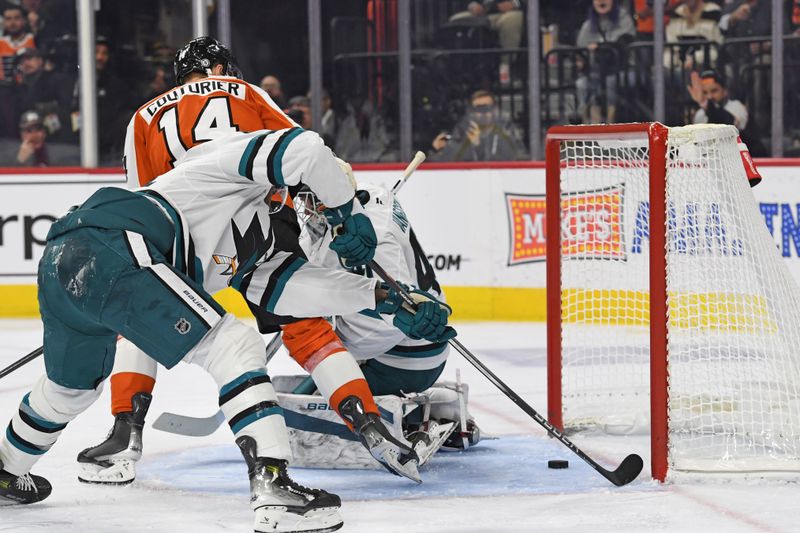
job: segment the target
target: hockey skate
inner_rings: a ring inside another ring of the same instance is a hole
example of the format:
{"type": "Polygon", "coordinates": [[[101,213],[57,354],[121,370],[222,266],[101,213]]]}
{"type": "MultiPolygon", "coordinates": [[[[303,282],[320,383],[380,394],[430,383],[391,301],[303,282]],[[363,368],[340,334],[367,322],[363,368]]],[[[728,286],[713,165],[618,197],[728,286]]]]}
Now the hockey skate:
{"type": "Polygon", "coordinates": [[[426,463],[444,444],[453,433],[457,424],[451,421],[441,421],[429,420],[422,425],[414,428],[409,428],[410,432],[406,433],[406,439],[411,443],[414,450],[418,455],[420,467],[426,463]]]}
{"type": "Polygon", "coordinates": [[[84,450],[79,454],[77,459],[81,468],[78,478],[81,482],[90,483],[121,485],[131,483],[135,478],[135,463],[141,458],[142,450],[142,436],[144,420],[152,398],[149,393],[137,393],[132,398],[133,411],[118,413],[115,418],[114,425],[106,440],[98,445],[84,450]]]}
{"type": "Polygon", "coordinates": [[[338,496],[319,489],[310,489],[297,484],[287,475],[287,461],[258,457],[256,440],[251,437],[246,436],[235,439],[247,463],[251,490],[251,505],[255,513],[255,532],[307,533],[323,533],[337,530],[342,527],[343,522],[338,512],[341,502],[338,496]]]}
{"type": "Polygon", "coordinates": [[[0,464],[0,505],[21,504],[28,504],[37,502],[43,500],[49,496],[52,490],[52,486],[45,478],[28,473],[21,476],[15,476],[4,470],[2,461],[0,464]]]}
{"type": "Polygon", "coordinates": [[[366,413],[360,400],[354,396],[348,396],[339,404],[339,412],[341,416],[351,423],[362,443],[374,458],[393,474],[405,477],[418,483],[422,482],[418,470],[419,458],[408,442],[402,442],[394,437],[385,426],[378,415],[373,413],[366,413]]]}

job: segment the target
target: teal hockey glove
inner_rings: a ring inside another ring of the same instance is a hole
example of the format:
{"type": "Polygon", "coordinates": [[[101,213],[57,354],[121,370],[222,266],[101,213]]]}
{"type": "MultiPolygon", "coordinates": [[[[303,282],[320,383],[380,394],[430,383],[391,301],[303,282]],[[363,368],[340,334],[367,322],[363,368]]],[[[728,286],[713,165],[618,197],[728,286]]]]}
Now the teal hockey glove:
{"type": "Polygon", "coordinates": [[[436,299],[433,295],[421,290],[403,285],[416,304],[416,309],[412,309],[403,301],[402,297],[387,284],[382,284],[380,287],[388,291],[388,298],[377,303],[376,310],[381,314],[394,314],[393,325],[403,332],[408,337],[416,340],[424,339],[430,342],[445,342],[455,337],[457,333],[454,328],[447,325],[448,319],[452,311],[448,305],[436,299]]]}
{"type": "Polygon", "coordinates": [[[377,237],[372,224],[368,217],[361,213],[352,214],[352,202],[336,208],[325,208],[324,215],[333,229],[334,238],[329,247],[336,252],[343,264],[347,267],[352,267],[364,265],[373,259],[377,242],[377,237]]]}

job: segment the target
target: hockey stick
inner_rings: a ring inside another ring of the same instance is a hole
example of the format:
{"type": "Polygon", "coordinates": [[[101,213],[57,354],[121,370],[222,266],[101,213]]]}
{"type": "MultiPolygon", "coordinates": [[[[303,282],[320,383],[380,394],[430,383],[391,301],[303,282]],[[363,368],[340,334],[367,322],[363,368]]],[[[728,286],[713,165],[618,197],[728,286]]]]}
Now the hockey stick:
{"type": "Polygon", "coordinates": [[[403,186],[409,177],[426,158],[425,152],[417,151],[413,159],[405,169],[401,177],[394,185],[391,190],[391,194],[396,194],[403,186]]]}
{"type": "MultiPolygon", "coordinates": [[[[155,429],[179,435],[201,437],[210,435],[216,431],[225,420],[222,410],[218,410],[215,414],[209,417],[194,417],[168,412],[164,412],[152,423],[152,427],[155,429]]],[[[282,345],[281,335],[279,331],[272,338],[266,348],[266,360],[265,364],[268,364],[282,345]]]]}
{"type": "MultiPolygon", "coordinates": [[[[510,388],[455,338],[448,341],[464,358],[481,372],[485,377],[527,414],[539,424],[553,437],[557,439],[613,484],[617,486],[623,486],[634,480],[639,474],[643,467],[642,458],[636,454],[629,454],[613,472],[604,468],[587,455],[532,407],[510,388]]],[[[371,269],[396,291],[409,306],[416,309],[416,304],[403,287],[398,284],[383,268],[374,261],[367,263],[371,269]]]]}
{"type": "Polygon", "coordinates": [[[23,366],[34,359],[43,354],[43,346],[33,351],[0,371],[0,378],[4,377],[19,368],[23,366]]]}
{"type": "MultiPolygon", "coordinates": [[[[153,422],[152,427],[159,430],[171,433],[188,436],[208,436],[218,429],[225,419],[221,410],[209,417],[199,418],[168,412],[164,412],[153,422]]],[[[419,150],[390,191],[394,194],[399,191],[411,175],[427,157],[419,150]]],[[[267,347],[267,362],[269,362],[281,344],[280,334],[276,334],[267,347]]]]}

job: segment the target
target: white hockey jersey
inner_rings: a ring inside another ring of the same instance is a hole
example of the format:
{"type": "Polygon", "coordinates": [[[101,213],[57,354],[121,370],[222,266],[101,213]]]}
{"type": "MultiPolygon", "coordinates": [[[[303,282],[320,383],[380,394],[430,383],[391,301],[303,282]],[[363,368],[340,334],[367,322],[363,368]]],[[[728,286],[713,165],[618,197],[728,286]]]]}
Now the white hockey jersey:
{"type": "MultiPolygon", "coordinates": [[[[272,187],[306,184],[330,206],[340,206],[353,198],[352,185],[318,135],[297,127],[282,130],[232,134],[197,146],[188,151],[181,165],[162,175],[141,190],[170,216],[176,228],[175,266],[185,271],[211,293],[230,285],[238,289],[248,300],[275,314],[308,317],[356,312],[375,308],[374,291],[376,281],[339,270],[330,270],[308,263],[300,256],[274,250],[267,200],[272,187]]],[[[357,201],[353,212],[360,211],[357,201]]]]}
{"type": "MultiPolygon", "coordinates": [[[[359,196],[366,215],[370,218],[378,239],[375,261],[398,281],[426,290],[444,302],[444,296],[435,278],[434,272],[416,238],[405,213],[400,204],[391,192],[386,189],[370,184],[358,184],[359,196]]],[[[428,370],[440,365],[447,359],[447,343],[433,344],[424,340],[412,340],[391,324],[392,316],[383,316],[371,311],[334,316],[334,325],[336,332],[350,352],[359,360],[378,358],[383,363],[393,367],[411,370],[428,370]]],[[[305,227],[299,241],[311,263],[333,269],[344,271],[336,254],[329,247],[332,237],[329,230],[323,238],[315,240],[305,227]]],[[[353,270],[364,275],[366,279],[375,277],[367,267],[353,270]]]]}

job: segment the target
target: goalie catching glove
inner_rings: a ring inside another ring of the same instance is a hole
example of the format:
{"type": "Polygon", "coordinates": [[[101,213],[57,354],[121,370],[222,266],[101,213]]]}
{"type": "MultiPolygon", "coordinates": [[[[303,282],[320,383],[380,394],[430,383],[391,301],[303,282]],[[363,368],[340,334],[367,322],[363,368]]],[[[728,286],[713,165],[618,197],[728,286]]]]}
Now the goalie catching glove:
{"type": "Polygon", "coordinates": [[[368,217],[362,213],[352,213],[354,204],[358,202],[354,200],[336,208],[326,208],[323,213],[328,223],[333,229],[334,238],[329,247],[336,252],[345,267],[349,268],[364,265],[373,259],[377,242],[377,237],[372,224],[368,217]]]}
{"type": "Polygon", "coordinates": [[[402,285],[416,305],[413,309],[405,302],[400,294],[387,284],[382,283],[380,288],[388,292],[386,299],[379,301],[376,306],[376,310],[382,314],[394,314],[393,325],[410,338],[415,340],[424,339],[430,342],[445,342],[455,337],[457,333],[454,328],[446,325],[452,310],[448,305],[440,301],[429,293],[416,288],[402,285]]]}

